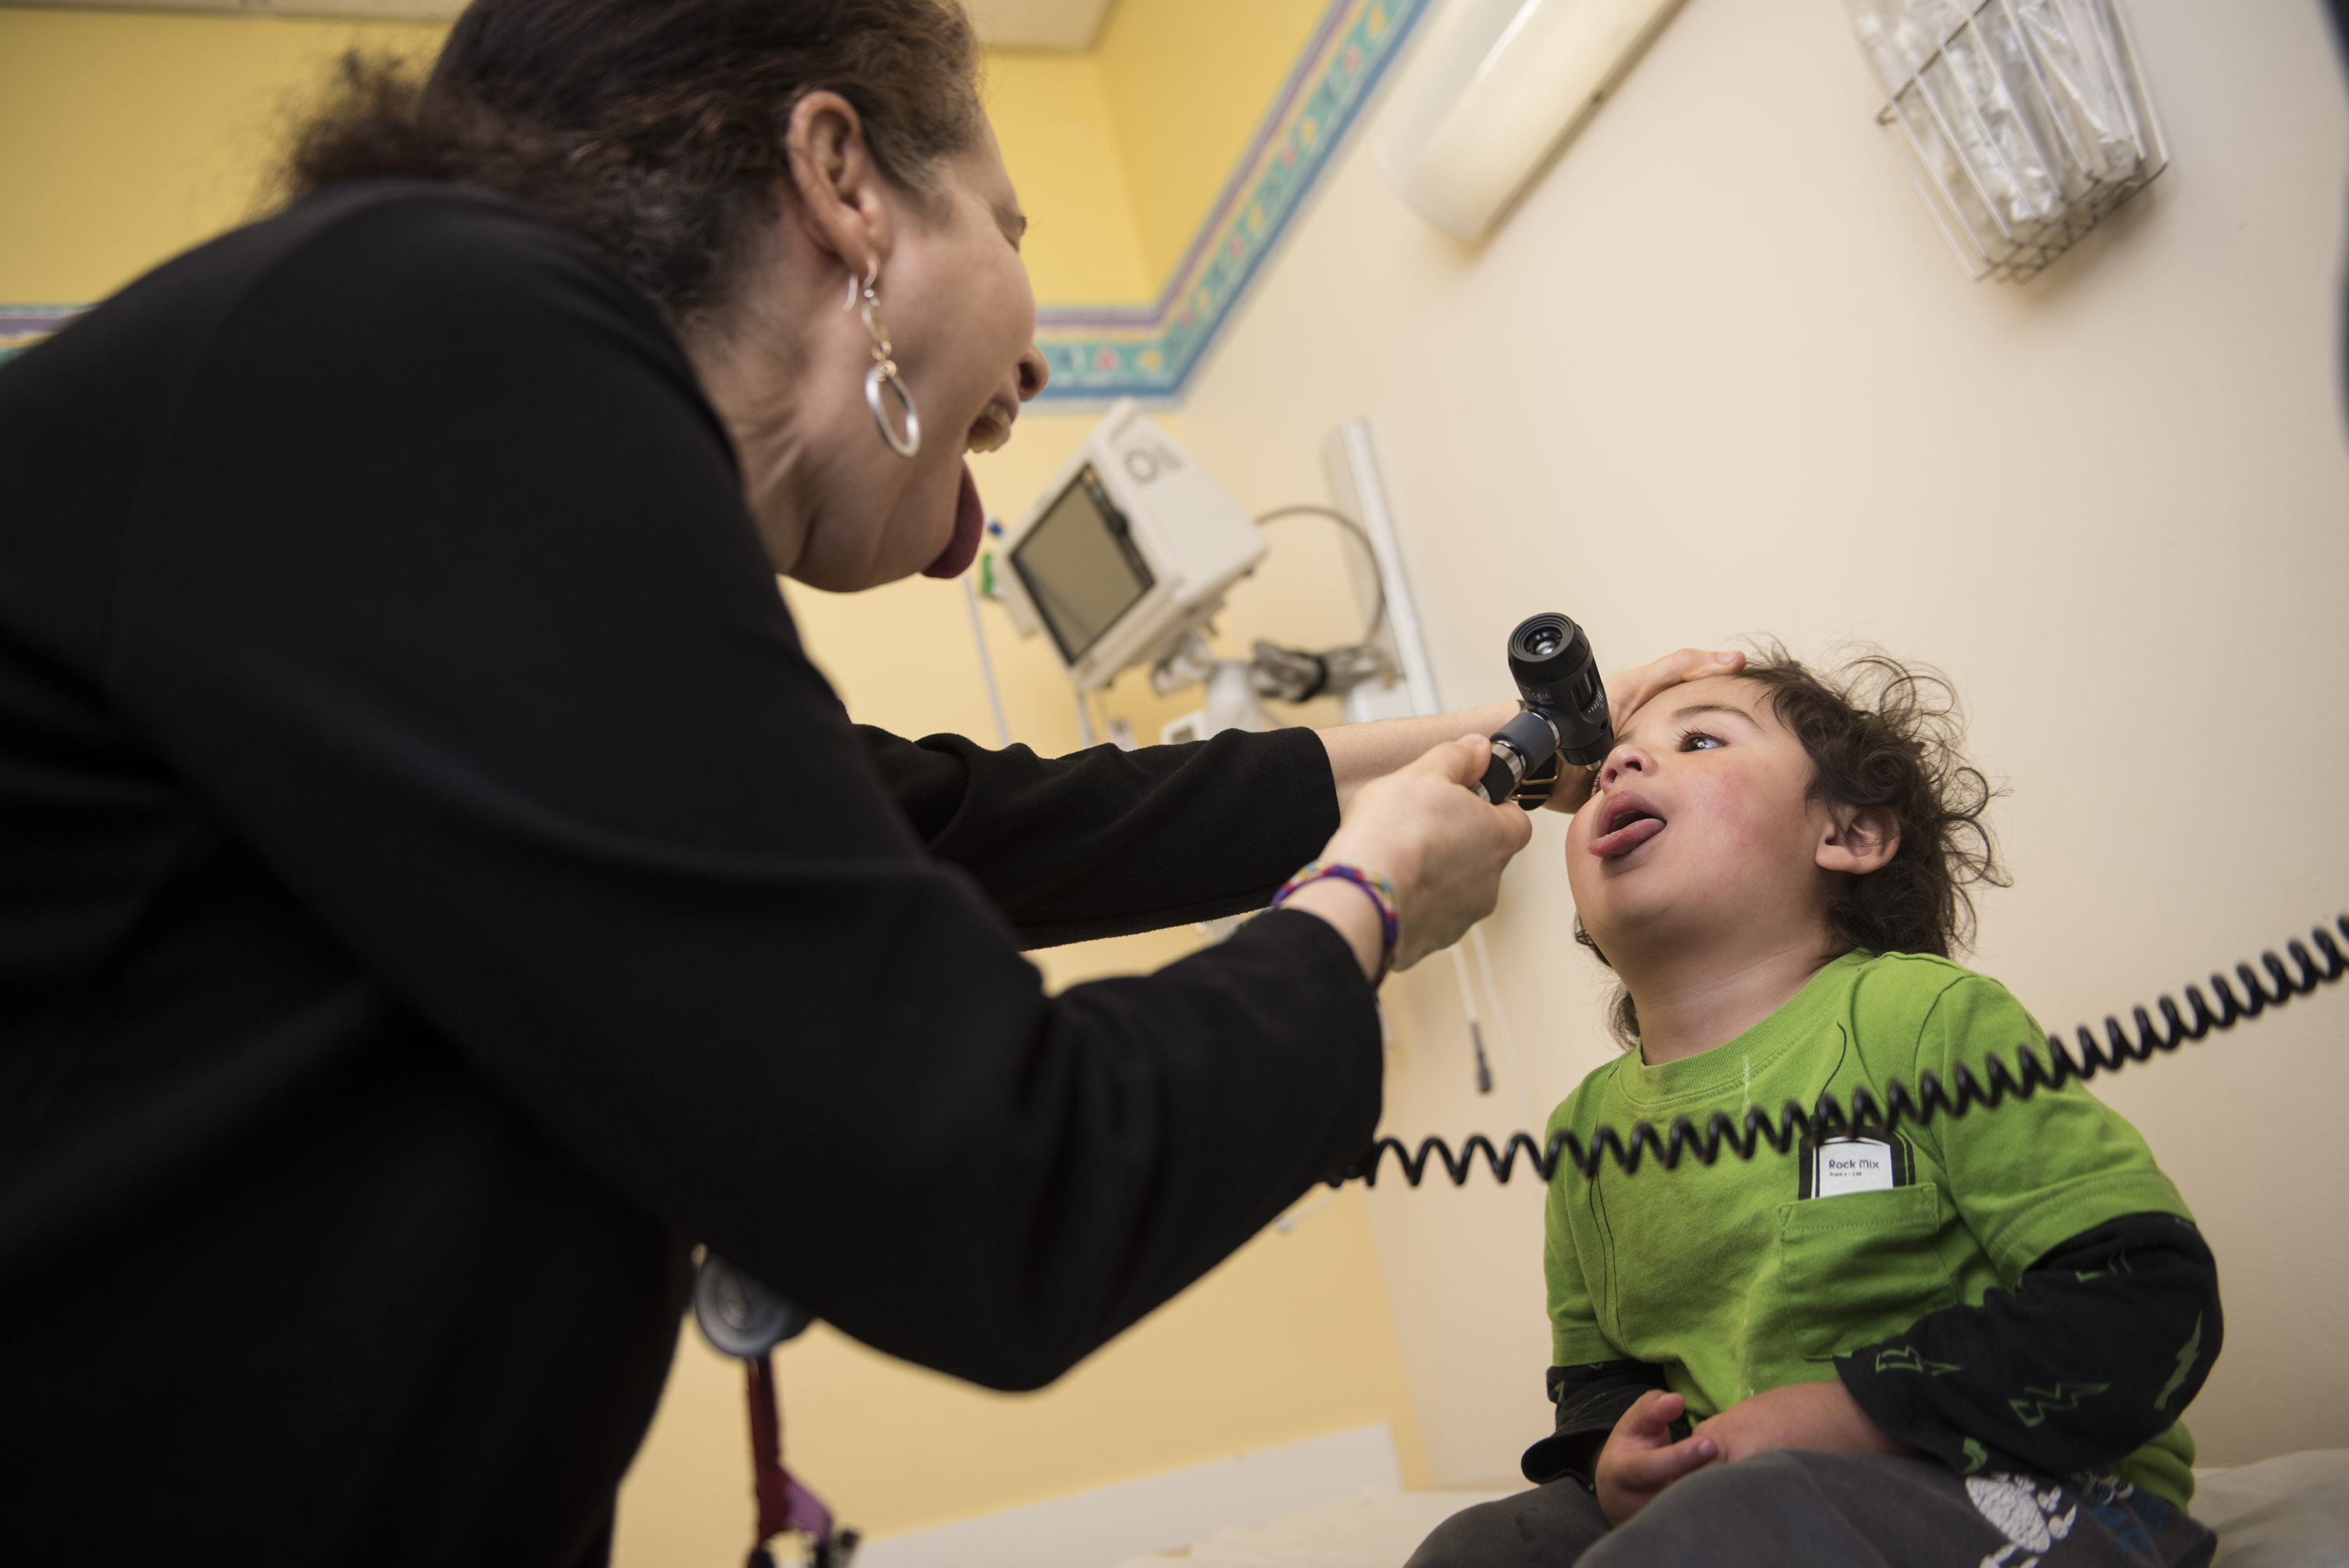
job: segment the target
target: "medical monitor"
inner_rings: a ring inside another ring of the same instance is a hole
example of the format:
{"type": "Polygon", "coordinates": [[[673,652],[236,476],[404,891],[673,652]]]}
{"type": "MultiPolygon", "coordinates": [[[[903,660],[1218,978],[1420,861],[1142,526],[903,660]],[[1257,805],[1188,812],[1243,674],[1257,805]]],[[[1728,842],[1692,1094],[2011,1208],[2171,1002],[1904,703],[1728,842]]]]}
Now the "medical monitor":
{"type": "Polygon", "coordinates": [[[1125,400],[1112,407],[1027,512],[1006,531],[999,576],[1006,606],[1022,634],[1046,633],[1065,671],[1081,691],[1098,688],[1132,665],[1154,664],[1181,647],[1222,606],[1224,592],[1256,565],[1267,545],[1252,520],[1206,470],[1125,400]]]}
{"type": "Polygon", "coordinates": [[[1065,486],[1008,556],[1012,568],[1067,665],[1075,665],[1114,623],[1143,599],[1156,581],[1134,541],[1127,519],[1112,501],[1096,470],[1089,463],[1065,486]]]}

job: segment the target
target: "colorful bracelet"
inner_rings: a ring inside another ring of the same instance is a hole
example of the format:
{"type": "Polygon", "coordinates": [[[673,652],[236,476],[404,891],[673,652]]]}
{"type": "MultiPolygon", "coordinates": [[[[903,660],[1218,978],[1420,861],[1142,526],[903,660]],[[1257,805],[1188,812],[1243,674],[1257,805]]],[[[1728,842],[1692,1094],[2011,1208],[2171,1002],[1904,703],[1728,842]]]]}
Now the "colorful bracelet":
{"type": "Polygon", "coordinates": [[[1304,866],[1284,883],[1272,901],[1271,907],[1278,908],[1299,890],[1315,882],[1331,879],[1342,880],[1359,888],[1373,902],[1381,919],[1382,938],[1381,956],[1371,984],[1375,989],[1389,973],[1398,948],[1400,929],[1394,884],[1383,875],[1350,863],[1316,860],[1304,866]]]}

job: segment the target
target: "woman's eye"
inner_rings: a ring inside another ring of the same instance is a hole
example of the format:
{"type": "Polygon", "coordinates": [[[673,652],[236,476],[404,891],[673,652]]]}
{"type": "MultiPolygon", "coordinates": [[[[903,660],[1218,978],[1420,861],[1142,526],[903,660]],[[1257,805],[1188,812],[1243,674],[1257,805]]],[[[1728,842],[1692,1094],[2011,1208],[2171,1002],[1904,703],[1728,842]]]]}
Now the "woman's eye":
{"type": "Polygon", "coordinates": [[[1719,748],[1723,743],[1719,738],[1704,732],[1692,731],[1682,737],[1681,749],[1685,751],[1719,748]]]}

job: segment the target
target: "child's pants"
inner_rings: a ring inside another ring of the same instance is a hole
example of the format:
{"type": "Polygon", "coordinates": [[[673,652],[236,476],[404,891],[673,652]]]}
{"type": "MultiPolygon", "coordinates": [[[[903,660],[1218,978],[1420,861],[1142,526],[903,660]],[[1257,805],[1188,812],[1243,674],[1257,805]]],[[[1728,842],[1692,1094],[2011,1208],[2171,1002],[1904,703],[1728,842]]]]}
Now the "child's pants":
{"type": "Polygon", "coordinates": [[[1782,1450],[1699,1471],[1668,1488],[1620,1530],[1609,1531],[1596,1500],[1571,1478],[1464,1511],[1434,1530],[1406,1568],[1671,1568],[1714,1564],[1733,1568],[2204,1568],[2216,1548],[2216,1535],[2178,1508],[2108,1477],[1958,1476],[1931,1460],[1782,1450]]]}

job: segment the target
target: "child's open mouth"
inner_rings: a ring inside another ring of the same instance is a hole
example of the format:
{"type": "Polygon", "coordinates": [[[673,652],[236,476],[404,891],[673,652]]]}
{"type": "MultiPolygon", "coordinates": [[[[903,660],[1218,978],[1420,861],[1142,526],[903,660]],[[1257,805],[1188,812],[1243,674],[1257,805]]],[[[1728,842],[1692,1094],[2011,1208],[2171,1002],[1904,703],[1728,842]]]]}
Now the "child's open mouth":
{"type": "Polygon", "coordinates": [[[1610,794],[1603,802],[1588,851],[1600,858],[1615,858],[1627,853],[1658,835],[1667,824],[1650,803],[1635,793],[1610,794]]]}

